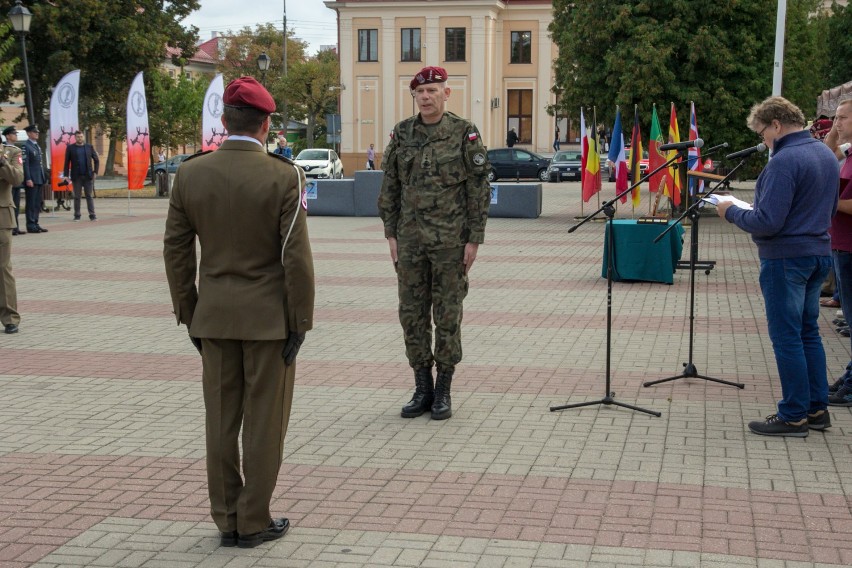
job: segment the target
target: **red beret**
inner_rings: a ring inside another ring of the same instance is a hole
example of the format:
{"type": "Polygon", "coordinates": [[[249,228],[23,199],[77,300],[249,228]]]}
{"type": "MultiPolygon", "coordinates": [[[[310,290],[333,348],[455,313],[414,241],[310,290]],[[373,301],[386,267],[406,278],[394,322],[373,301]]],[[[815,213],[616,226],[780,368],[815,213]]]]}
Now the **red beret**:
{"type": "Polygon", "coordinates": [[[419,71],[410,82],[410,90],[415,90],[418,85],[437,83],[442,83],[446,81],[448,77],[446,70],[442,67],[428,66],[419,71]]]}
{"type": "Polygon", "coordinates": [[[224,104],[236,107],[251,107],[268,114],[273,112],[277,109],[275,103],[269,92],[256,80],[252,77],[244,76],[230,82],[226,87],[224,91],[223,100],[224,104]]]}

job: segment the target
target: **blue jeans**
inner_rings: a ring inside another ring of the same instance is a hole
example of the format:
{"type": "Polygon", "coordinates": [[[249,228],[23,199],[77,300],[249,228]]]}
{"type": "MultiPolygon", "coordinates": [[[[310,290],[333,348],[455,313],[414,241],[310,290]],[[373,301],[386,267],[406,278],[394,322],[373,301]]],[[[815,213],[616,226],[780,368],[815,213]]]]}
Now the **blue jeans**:
{"type": "Polygon", "coordinates": [[[778,417],[785,421],[794,422],[803,419],[808,414],[827,408],[828,392],[826,373],[826,358],[818,328],[819,302],[820,289],[831,265],[831,256],[807,256],[798,258],[761,259],[760,283],[765,302],[769,335],[772,342],[782,388],[782,399],[778,404],[778,417]]]}
{"type": "MultiPolygon", "coordinates": [[[[832,254],[834,266],[836,289],[839,293],[839,298],[844,317],[848,323],[852,320],[852,288],[852,253],[844,251],[834,250],[832,254]],[[844,307],[843,300],[846,297],[847,303],[844,307]]],[[[846,378],[846,385],[852,386],[852,361],[850,361],[846,368],[844,375],[846,378]]]]}

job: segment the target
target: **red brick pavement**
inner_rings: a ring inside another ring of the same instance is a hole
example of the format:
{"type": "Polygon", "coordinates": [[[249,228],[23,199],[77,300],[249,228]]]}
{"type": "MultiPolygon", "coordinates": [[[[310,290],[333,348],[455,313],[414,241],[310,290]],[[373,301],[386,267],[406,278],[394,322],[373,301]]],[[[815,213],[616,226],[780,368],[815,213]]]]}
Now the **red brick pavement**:
{"type": "MultiPolygon", "coordinates": [[[[564,543],[707,552],[796,561],[852,564],[852,544],[847,537],[852,528],[851,499],[836,495],[758,491],[689,485],[449,472],[289,465],[284,464],[272,508],[287,514],[295,526],[309,528],[365,530],[564,543]]],[[[6,519],[0,529],[0,562],[21,563],[35,561],[108,516],[128,518],[202,522],[208,520],[204,461],[127,456],[81,456],[19,453],[7,455],[0,466],[0,512],[6,519]]]]}

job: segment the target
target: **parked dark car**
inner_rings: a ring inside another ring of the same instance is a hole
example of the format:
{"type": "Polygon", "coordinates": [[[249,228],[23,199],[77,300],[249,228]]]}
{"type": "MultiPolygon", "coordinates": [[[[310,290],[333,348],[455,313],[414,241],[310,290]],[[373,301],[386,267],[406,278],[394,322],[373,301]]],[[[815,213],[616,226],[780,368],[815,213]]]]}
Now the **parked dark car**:
{"type": "Polygon", "coordinates": [[[550,159],[526,150],[513,148],[488,149],[488,158],[492,168],[488,175],[488,181],[494,181],[501,178],[536,178],[544,182],[548,181],[548,168],[550,164],[550,159]]]}
{"type": "Polygon", "coordinates": [[[150,178],[156,183],[158,177],[176,173],[179,166],[185,159],[191,156],[191,154],[177,154],[163,162],[158,162],[151,167],[149,173],[150,178]]]}
{"type": "Polygon", "coordinates": [[[551,160],[548,170],[549,182],[560,182],[566,179],[573,180],[581,180],[582,155],[581,151],[558,151],[551,160]]]}

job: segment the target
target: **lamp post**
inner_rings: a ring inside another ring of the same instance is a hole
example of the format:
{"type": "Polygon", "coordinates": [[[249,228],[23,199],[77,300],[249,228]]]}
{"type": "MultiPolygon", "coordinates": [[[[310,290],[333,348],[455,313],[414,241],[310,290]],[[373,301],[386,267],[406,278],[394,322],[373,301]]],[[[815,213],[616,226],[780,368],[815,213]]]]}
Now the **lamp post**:
{"type": "Polygon", "coordinates": [[[29,31],[32,17],[32,13],[27,8],[22,5],[21,0],[16,0],[16,3],[8,13],[14,31],[18,34],[20,38],[26,96],[26,102],[29,124],[35,124],[35,115],[33,109],[32,97],[30,83],[26,50],[26,36],[29,31]]]}
{"type": "Polygon", "coordinates": [[[269,67],[271,62],[271,58],[265,53],[267,52],[262,52],[256,59],[258,69],[261,71],[261,84],[265,85],[265,75],[269,67]]]}

